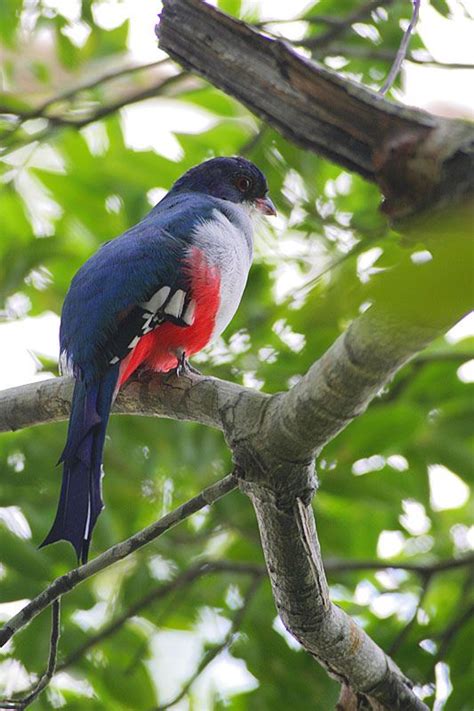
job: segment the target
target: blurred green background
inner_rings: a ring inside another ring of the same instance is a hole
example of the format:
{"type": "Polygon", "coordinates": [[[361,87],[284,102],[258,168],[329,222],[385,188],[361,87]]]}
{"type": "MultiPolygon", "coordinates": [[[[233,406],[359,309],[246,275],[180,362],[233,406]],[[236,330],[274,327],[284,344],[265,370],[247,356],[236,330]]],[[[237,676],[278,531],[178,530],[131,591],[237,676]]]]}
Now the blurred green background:
{"type": "MultiPolygon", "coordinates": [[[[291,144],[228,97],[170,63],[156,48],[153,29],[158,6],[148,2],[0,0],[1,91],[0,96],[0,259],[2,387],[56,374],[58,313],[72,275],[99,245],[138,221],[187,168],[214,155],[244,154],[265,172],[279,215],[258,230],[255,262],[240,310],[222,339],[194,361],[203,372],[271,392],[289,388],[369,303],[394,266],[404,261],[422,265],[431,256],[422,241],[404,244],[379,212],[380,194],[374,186],[291,144]],[[33,353],[17,355],[18,344],[33,353]]],[[[431,706],[459,711],[472,708],[472,569],[464,566],[426,576],[403,570],[403,563],[431,564],[464,556],[474,548],[474,530],[467,484],[472,474],[472,446],[474,328],[466,320],[404,368],[364,414],[326,447],[318,464],[320,488],[314,504],[323,553],[327,560],[382,562],[380,570],[328,571],[332,597],[393,657],[431,706]]],[[[85,583],[64,598],[58,674],[32,708],[148,710],[174,699],[200,666],[206,666],[173,709],[325,710],[335,706],[339,686],[282,630],[266,579],[239,572],[239,562],[264,565],[252,506],[242,494],[236,492],[192,518],[147,549],[85,583]],[[227,561],[228,567],[184,583],[179,573],[206,560],[227,561]],[[179,585],[136,611],[131,607],[178,576],[179,585]],[[119,617],[122,623],[106,636],[103,631],[119,617]]],[[[93,535],[92,556],[132,534],[230,471],[231,458],[220,433],[195,424],[128,417],[112,417],[106,442],[104,493],[106,508],[93,535]]],[[[64,442],[65,422],[0,436],[0,617],[4,620],[76,562],[67,544],[36,550],[54,516],[61,476],[55,464],[64,442]]],[[[287,4],[224,0],[218,4],[228,12],[308,46],[318,36],[316,59],[375,88],[383,82],[411,13],[411,3],[400,0],[365,5],[348,0],[322,0],[314,5],[291,4],[297,23],[288,23],[287,4]]],[[[0,694],[7,697],[28,687],[46,666],[50,613],[44,613],[0,652],[0,694]]],[[[431,7],[444,17],[468,13],[464,6],[433,0],[431,7]]],[[[417,35],[410,46],[417,64],[433,61],[417,35]]],[[[398,79],[391,96],[403,96],[398,79]]],[[[429,308],[437,310],[435,293],[429,308]]]]}

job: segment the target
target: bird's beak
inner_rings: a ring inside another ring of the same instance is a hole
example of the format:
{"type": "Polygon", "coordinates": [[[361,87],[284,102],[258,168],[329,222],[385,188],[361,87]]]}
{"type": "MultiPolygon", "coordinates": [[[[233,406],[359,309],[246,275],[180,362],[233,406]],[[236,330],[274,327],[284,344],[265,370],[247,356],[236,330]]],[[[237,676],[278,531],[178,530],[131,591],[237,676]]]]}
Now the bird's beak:
{"type": "Polygon", "coordinates": [[[268,195],[263,198],[258,198],[254,200],[257,210],[266,215],[270,215],[275,216],[277,215],[276,209],[272,201],[268,195]]]}

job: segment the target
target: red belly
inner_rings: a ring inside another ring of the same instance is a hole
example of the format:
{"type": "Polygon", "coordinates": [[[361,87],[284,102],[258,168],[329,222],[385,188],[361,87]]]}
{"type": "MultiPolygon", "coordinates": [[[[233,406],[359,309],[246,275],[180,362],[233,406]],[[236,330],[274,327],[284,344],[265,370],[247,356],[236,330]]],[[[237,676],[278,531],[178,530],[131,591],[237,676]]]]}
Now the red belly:
{"type": "Polygon", "coordinates": [[[196,303],[193,325],[185,327],[178,326],[169,322],[164,322],[151,332],[142,337],[132,353],[122,361],[120,374],[119,387],[129,378],[139,365],[143,365],[155,371],[166,372],[176,367],[180,353],[184,352],[189,357],[201,350],[208,344],[214,329],[216,316],[219,305],[220,279],[216,269],[207,264],[201,251],[194,247],[191,254],[187,267],[191,275],[191,294],[196,303]]]}

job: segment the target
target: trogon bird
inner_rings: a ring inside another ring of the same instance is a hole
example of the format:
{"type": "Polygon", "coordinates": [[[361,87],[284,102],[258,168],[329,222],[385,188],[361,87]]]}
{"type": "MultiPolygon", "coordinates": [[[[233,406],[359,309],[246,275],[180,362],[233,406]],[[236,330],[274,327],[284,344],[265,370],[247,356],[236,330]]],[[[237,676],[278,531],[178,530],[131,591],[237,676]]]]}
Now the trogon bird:
{"type": "Polygon", "coordinates": [[[253,255],[253,219],[258,213],[276,215],[264,174],[252,163],[241,157],[219,157],[207,161],[187,171],[143,220],[120,236],[104,244],[79,270],[73,278],[62,309],[60,332],[61,359],[76,378],[66,444],[59,461],[63,463],[62,484],[56,518],[42,546],[64,539],[72,544],[81,563],[87,561],[92,532],[102,508],[102,456],[109,413],[118,390],[139,367],[164,372],[186,364],[186,359],[201,350],[224,330],[236,312],[245,287],[253,255]]]}

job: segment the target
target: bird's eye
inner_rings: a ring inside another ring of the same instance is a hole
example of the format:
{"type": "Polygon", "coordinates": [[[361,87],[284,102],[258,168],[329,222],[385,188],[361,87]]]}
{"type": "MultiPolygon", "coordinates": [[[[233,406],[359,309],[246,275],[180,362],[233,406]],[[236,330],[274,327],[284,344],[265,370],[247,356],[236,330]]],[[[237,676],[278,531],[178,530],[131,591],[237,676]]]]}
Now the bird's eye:
{"type": "Polygon", "coordinates": [[[250,188],[252,184],[252,182],[249,177],[243,176],[239,176],[236,181],[236,187],[243,193],[247,192],[250,188]]]}

